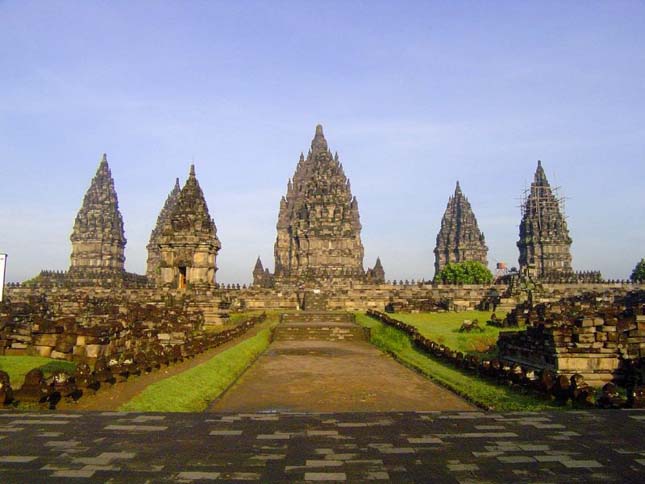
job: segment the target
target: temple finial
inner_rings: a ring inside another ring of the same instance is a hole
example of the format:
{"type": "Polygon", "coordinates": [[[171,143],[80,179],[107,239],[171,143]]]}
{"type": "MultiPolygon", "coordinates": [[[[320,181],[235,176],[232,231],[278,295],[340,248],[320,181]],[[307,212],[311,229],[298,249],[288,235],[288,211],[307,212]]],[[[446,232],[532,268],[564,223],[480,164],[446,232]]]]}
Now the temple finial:
{"type": "Polygon", "coordinates": [[[195,177],[195,168],[194,164],[191,164],[190,167],[189,176],[191,177],[195,177]]]}
{"type": "Polygon", "coordinates": [[[327,142],[324,136],[323,129],[322,125],[318,124],[316,127],[315,134],[311,144],[311,148],[312,152],[324,152],[328,151],[328,147],[327,142]]]}

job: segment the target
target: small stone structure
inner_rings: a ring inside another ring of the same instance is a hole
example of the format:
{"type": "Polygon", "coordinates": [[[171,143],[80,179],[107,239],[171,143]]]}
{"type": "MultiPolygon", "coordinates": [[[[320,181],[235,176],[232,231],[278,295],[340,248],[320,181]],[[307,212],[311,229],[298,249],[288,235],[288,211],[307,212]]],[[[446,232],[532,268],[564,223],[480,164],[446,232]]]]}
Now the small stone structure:
{"type": "Polygon", "coordinates": [[[474,261],[479,262],[486,266],[488,265],[487,256],[488,249],[485,243],[484,235],[479,229],[477,221],[467,198],[463,194],[458,180],[454,193],[449,199],[441,224],[441,228],[437,236],[434,252],[435,256],[435,276],[449,263],[457,263],[467,261],[474,261]]]}
{"type": "Polygon", "coordinates": [[[264,268],[262,263],[260,257],[258,257],[253,272],[253,286],[257,287],[268,288],[273,288],[275,281],[273,275],[269,271],[269,270],[264,268]]]}
{"type": "Polygon", "coordinates": [[[522,217],[517,245],[520,252],[519,258],[520,272],[537,279],[555,279],[572,275],[570,246],[572,242],[561,206],[561,202],[555,195],[548,181],[540,160],[538,165],[528,194],[522,205],[522,217]]]}
{"type": "Polygon", "coordinates": [[[373,284],[385,284],[385,272],[380,258],[378,256],[374,267],[367,270],[366,275],[366,282],[373,284]]]}
{"type": "Polygon", "coordinates": [[[207,289],[215,286],[216,256],[221,247],[214,221],[211,217],[202,191],[195,174],[194,165],[191,165],[189,176],[167,215],[163,217],[159,233],[153,246],[152,259],[156,257],[155,252],[158,248],[159,256],[159,269],[151,268],[151,272],[158,273],[156,282],[159,287],[183,289],[189,287],[207,289]]]}

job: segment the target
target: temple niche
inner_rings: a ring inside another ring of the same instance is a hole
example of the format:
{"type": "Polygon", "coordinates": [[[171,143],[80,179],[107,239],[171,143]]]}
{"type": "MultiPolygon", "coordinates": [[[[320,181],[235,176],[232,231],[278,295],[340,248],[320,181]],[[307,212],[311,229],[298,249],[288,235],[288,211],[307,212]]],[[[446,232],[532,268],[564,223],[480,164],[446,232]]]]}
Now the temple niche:
{"type": "Polygon", "coordinates": [[[94,275],[124,273],[125,256],[124,252],[126,243],[122,216],[119,210],[117,196],[106,154],[103,155],[96,173],[84,197],[82,205],[76,217],[72,233],[70,237],[72,244],[71,265],[68,273],[70,277],[84,277],[90,273],[94,275]]]}
{"type": "Polygon", "coordinates": [[[364,251],[360,236],[361,227],[357,199],[352,196],[350,183],[345,175],[337,154],[332,156],[324,136],[322,126],[318,125],[307,157],[301,154],[293,179],[288,182],[286,195],[281,200],[277,228],[277,238],[274,249],[275,257],[275,283],[335,282],[366,279],[363,264],[364,251]]]}
{"type": "Polygon", "coordinates": [[[488,265],[487,256],[488,249],[485,243],[484,235],[479,229],[477,221],[469,202],[462,192],[459,182],[457,181],[454,193],[449,199],[441,224],[441,228],[437,236],[434,252],[435,256],[435,276],[449,263],[456,263],[468,261],[474,261],[479,262],[486,266],[488,265]]]}
{"type": "Polygon", "coordinates": [[[519,260],[520,272],[538,279],[548,279],[568,278],[572,273],[572,260],[570,249],[572,243],[565,218],[562,212],[560,199],[556,197],[548,181],[540,160],[538,165],[530,188],[522,205],[522,219],[520,225],[518,246],[520,253],[519,260]]]}
{"type": "Polygon", "coordinates": [[[158,286],[182,289],[189,287],[194,288],[211,288],[215,286],[216,260],[217,254],[221,247],[214,221],[211,217],[202,191],[195,175],[194,165],[191,165],[189,176],[184,186],[180,191],[175,202],[169,201],[172,207],[166,216],[163,209],[159,216],[161,226],[154,229],[160,231],[156,237],[154,230],[149,247],[149,259],[154,261],[158,250],[158,267],[148,267],[148,271],[154,275],[154,280],[158,286]]]}

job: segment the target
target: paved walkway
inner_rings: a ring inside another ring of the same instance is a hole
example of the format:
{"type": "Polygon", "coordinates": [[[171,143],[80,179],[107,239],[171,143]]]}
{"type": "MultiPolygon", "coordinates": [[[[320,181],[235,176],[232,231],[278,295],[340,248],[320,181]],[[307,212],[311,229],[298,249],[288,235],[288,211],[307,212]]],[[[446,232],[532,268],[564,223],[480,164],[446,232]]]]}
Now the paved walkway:
{"type": "Polygon", "coordinates": [[[210,411],[242,412],[275,411],[330,412],[442,410],[474,410],[474,407],[456,395],[415,372],[406,368],[367,342],[361,341],[274,341],[269,348],[232,388],[211,406],[210,411]]]}
{"type": "Polygon", "coordinates": [[[208,482],[212,480],[231,482],[254,481],[268,482],[367,481],[420,482],[537,482],[560,483],[585,482],[645,482],[645,411],[598,411],[526,413],[435,413],[245,414],[130,414],[108,413],[24,413],[0,411],[0,482],[69,482],[71,478],[96,482],[208,482]]]}

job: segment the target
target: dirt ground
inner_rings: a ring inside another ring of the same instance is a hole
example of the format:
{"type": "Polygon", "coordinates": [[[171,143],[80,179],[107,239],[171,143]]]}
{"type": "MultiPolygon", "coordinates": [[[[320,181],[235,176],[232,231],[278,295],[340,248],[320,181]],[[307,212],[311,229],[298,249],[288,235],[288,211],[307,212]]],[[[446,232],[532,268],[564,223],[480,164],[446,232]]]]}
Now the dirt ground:
{"type": "Polygon", "coordinates": [[[138,377],[131,377],[125,382],[116,384],[110,388],[102,389],[94,395],[84,395],[77,403],[60,402],[57,408],[61,410],[93,410],[112,411],[117,410],[119,406],[125,403],[141,392],[149,385],[166,378],[176,375],[207,361],[216,355],[238,344],[242,341],[257,334],[261,330],[267,325],[259,325],[252,328],[245,334],[225,344],[207,351],[191,359],[166,367],[138,377]]]}
{"type": "Polygon", "coordinates": [[[285,341],[276,341],[228,391],[211,405],[209,412],[242,412],[275,411],[331,412],[473,410],[473,406],[456,395],[400,364],[367,342],[285,341]]]}

